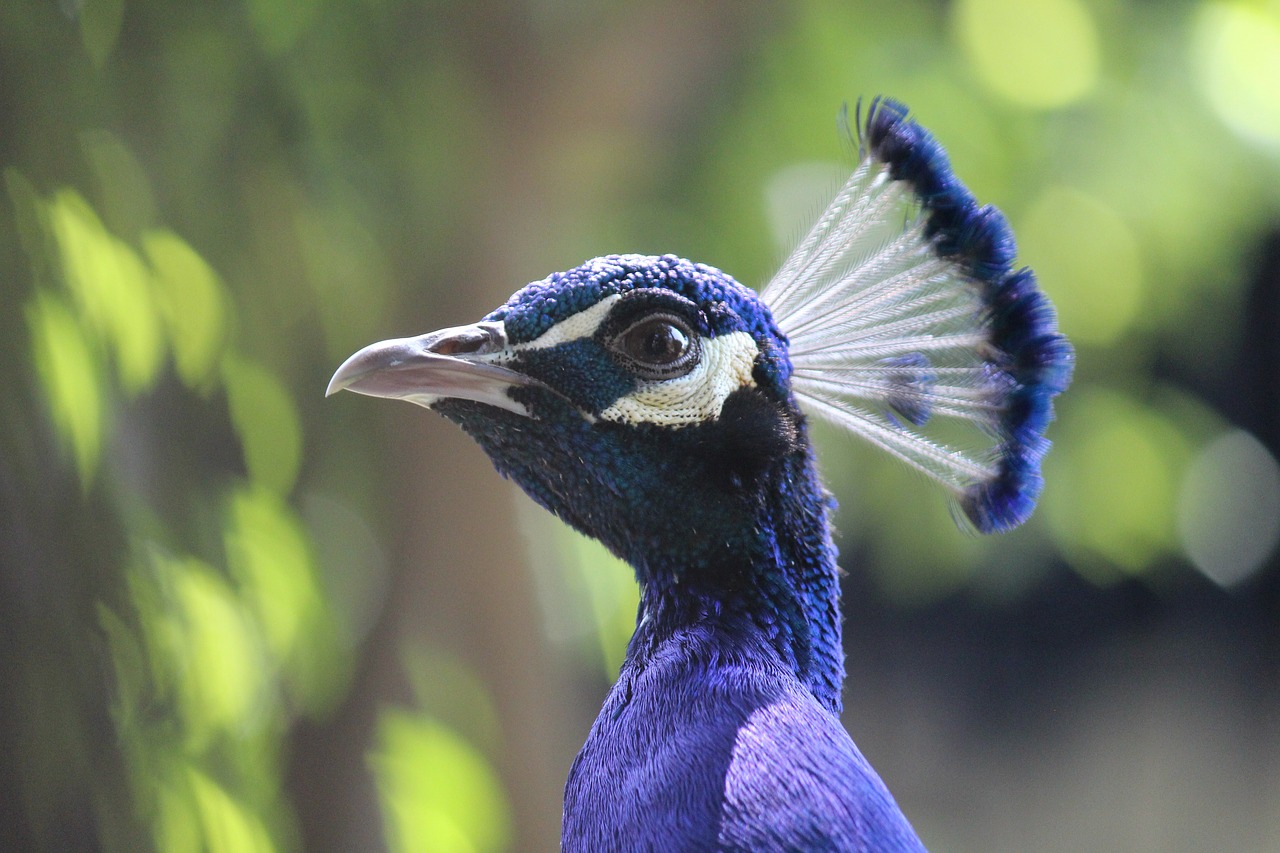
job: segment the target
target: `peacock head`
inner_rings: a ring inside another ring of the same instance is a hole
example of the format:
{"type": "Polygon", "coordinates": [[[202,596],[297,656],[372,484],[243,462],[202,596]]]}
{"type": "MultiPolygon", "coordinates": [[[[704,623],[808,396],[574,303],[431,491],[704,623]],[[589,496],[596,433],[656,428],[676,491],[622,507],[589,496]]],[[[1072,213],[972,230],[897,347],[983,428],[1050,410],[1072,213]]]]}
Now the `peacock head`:
{"type": "Polygon", "coordinates": [[[791,390],[787,340],[758,296],[721,271],[672,256],[606,256],[529,285],[475,325],[373,344],[352,356],[336,373],[328,389],[404,399],[433,409],[459,425],[483,447],[497,468],[539,503],[635,565],[665,560],[696,563],[726,558],[748,548],[762,494],[777,478],[803,472],[808,460],[804,421],[791,390]]]}
{"type": "Polygon", "coordinates": [[[834,422],[944,485],[961,519],[983,532],[1005,531],[1026,521],[1037,501],[1053,398],[1070,384],[1074,350],[1057,330],[1054,311],[1029,268],[1014,269],[1015,241],[999,210],[979,204],[953,172],[940,144],[894,101],[876,99],[859,125],[860,159],[854,174],[759,296],[716,269],[669,256],[609,255],[527,286],[478,324],[371,345],[342,364],[328,388],[410,400],[440,412],[475,437],[499,468],[541,504],[637,566],[654,560],[707,561],[773,546],[766,516],[825,530],[827,500],[815,478],[802,410],[834,422]]]}

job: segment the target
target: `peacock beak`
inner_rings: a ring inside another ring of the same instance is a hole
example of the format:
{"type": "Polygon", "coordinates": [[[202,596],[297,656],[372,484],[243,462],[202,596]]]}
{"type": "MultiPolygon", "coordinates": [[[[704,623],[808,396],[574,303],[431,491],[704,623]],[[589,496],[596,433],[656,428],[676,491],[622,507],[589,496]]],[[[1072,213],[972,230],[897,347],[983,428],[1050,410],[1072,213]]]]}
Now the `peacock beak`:
{"type": "Polygon", "coordinates": [[[428,408],[441,399],[459,399],[480,402],[523,415],[529,411],[507,393],[514,387],[541,384],[532,378],[492,362],[492,357],[505,349],[508,343],[502,323],[483,322],[474,325],[450,328],[417,337],[393,339],[371,344],[352,355],[339,367],[328,384],[326,397],[344,389],[369,396],[406,400],[428,408]]]}

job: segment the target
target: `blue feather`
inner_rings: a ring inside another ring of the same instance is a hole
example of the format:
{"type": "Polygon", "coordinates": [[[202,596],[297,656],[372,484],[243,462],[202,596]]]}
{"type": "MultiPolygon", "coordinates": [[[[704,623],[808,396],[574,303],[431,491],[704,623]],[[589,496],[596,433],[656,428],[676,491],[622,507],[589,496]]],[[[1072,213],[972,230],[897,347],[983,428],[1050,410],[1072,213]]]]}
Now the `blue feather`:
{"type": "Polygon", "coordinates": [[[1005,216],[993,206],[981,206],[953,171],[942,145],[894,100],[876,98],[859,128],[861,161],[849,183],[763,294],[780,328],[789,336],[800,403],[890,452],[947,486],[965,517],[981,532],[1007,531],[1027,520],[1041,491],[1040,462],[1049,445],[1042,436],[1052,417],[1052,398],[1069,385],[1074,355],[1070,344],[1057,331],[1053,309],[1029,269],[1013,270],[1017,245],[1005,216]],[[938,444],[919,431],[937,416],[975,423],[974,437],[995,437],[986,447],[958,448],[938,444]],[[915,379],[885,368],[924,359],[930,368],[915,379]],[[908,226],[887,232],[883,225],[903,219],[908,226]]]}
{"type": "Polygon", "coordinates": [[[626,666],[571,769],[565,803],[564,850],[922,851],[922,845],[878,776],[852,742],[837,717],[821,705],[749,624],[714,631],[706,622],[683,631],[647,656],[644,667],[626,666]]]}

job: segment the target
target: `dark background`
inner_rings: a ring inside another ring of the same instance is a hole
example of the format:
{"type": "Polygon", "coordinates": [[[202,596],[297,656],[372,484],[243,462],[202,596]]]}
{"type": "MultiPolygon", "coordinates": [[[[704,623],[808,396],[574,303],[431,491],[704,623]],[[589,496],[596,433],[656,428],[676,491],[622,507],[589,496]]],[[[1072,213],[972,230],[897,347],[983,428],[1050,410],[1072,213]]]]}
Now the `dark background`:
{"type": "Polygon", "coordinates": [[[822,433],[824,472],[839,497],[848,661],[847,726],[935,851],[1280,850],[1279,565],[1280,512],[1280,10],[1275,3],[1085,0],[745,3],[448,2],[13,0],[0,6],[0,307],[0,848],[16,850],[538,850],[556,847],[562,782],[622,656],[636,601],[628,571],[530,505],[455,428],[419,408],[344,395],[325,401],[324,383],[345,356],[370,341],[474,321],[522,284],[607,252],[681,253],[762,286],[852,161],[836,115],[860,96],[896,95],[937,135],[978,197],[1005,210],[1078,350],[1077,381],[1059,403],[1041,510],[1023,530],[984,540],[959,532],[930,484],[841,436],[822,433]]]}

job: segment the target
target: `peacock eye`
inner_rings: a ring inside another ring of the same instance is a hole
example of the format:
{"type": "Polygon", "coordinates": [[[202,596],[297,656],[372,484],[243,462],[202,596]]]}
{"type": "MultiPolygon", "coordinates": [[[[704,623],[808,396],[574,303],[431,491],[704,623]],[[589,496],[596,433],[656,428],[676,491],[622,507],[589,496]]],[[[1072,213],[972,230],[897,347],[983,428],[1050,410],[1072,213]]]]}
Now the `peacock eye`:
{"type": "Polygon", "coordinates": [[[632,370],[644,378],[658,380],[674,378],[688,373],[697,365],[700,355],[697,338],[684,321],[672,315],[663,314],[647,317],[633,324],[614,338],[610,346],[621,356],[632,370]]]}

